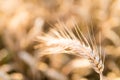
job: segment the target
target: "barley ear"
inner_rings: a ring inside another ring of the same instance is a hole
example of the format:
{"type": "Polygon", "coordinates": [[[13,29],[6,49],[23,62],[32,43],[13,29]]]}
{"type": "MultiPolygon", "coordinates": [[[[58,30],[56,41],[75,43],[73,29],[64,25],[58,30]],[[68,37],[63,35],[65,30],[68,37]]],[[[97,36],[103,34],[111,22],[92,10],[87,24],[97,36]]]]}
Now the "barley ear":
{"type": "MultiPolygon", "coordinates": [[[[59,23],[55,25],[55,28],[51,29],[50,30],[47,35],[46,32],[44,36],[39,36],[38,41],[39,39],[40,44],[36,47],[39,48],[42,50],[41,53],[41,54],[45,54],[47,53],[51,54],[62,53],[66,53],[75,55],[80,56],[83,58],[85,58],[89,60],[92,65],[93,69],[100,75],[100,80],[103,80],[103,76],[102,74],[104,67],[104,55],[101,48],[101,44],[100,47],[97,46],[95,36],[94,36],[92,40],[92,37],[89,30],[88,29],[89,39],[84,35],[77,24],[71,26],[73,26],[72,28],[67,25],[66,26],[63,22],[59,22],[59,23]],[[77,37],[73,31],[73,30],[77,33],[77,37]]],[[[75,22],[74,20],[73,25],[75,22]]],[[[92,32],[93,34],[93,31],[92,32]]]]}

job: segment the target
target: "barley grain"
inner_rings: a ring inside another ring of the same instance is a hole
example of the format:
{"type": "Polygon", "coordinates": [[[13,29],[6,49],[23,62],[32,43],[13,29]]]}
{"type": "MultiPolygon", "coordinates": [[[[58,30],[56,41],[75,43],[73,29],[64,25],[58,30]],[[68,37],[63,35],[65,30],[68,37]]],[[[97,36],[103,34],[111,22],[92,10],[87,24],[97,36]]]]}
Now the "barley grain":
{"type": "MultiPolygon", "coordinates": [[[[45,34],[43,35],[45,36],[40,36],[37,38],[40,43],[40,44],[35,47],[41,49],[41,54],[43,55],[48,54],[65,53],[71,54],[75,55],[80,56],[89,60],[92,65],[94,70],[100,75],[100,80],[104,80],[102,78],[102,74],[104,67],[104,54],[102,53],[101,44],[99,48],[97,46],[95,42],[94,43],[95,39],[94,37],[94,40],[92,39],[90,33],[89,35],[90,41],[88,41],[88,40],[80,30],[78,26],[72,25],[75,27],[71,28],[69,27],[62,22],[58,22],[55,26],[55,28],[50,29],[49,33],[45,34]],[[75,31],[76,32],[78,37],[77,38],[73,31],[74,29],[75,31]]],[[[89,30],[88,31],[89,33],[89,30]]]]}

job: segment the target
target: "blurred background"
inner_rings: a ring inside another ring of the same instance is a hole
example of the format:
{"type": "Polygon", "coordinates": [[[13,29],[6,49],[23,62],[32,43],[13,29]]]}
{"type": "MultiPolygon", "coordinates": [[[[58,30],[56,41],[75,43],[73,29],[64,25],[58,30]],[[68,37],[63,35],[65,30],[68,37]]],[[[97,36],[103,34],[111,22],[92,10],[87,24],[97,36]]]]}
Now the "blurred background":
{"type": "Polygon", "coordinates": [[[55,24],[56,20],[60,19],[67,24],[71,23],[72,17],[73,17],[77,18],[76,22],[81,28],[84,34],[86,31],[86,26],[80,23],[85,22],[88,26],[93,26],[95,37],[97,41],[99,33],[102,33],[102,39],[101,41],[103,49],[104,47],[106,57],[105,62],[105,68],[103,73],[107,80],[120,80],[120,0],[0,0],[0,80],[99,80],[99,76],[92,68],[89,62],[85,59],[80,58],[76,56],[68,54],[58,54],[46,55],[42,57],[39,57],[39,51],[35,50],[34,47],[37,43],[35,42],[36,38],[36,36],[40,36],[44,32],[48,33],[47,32],[49,31],[49,27],[55,24]]]}

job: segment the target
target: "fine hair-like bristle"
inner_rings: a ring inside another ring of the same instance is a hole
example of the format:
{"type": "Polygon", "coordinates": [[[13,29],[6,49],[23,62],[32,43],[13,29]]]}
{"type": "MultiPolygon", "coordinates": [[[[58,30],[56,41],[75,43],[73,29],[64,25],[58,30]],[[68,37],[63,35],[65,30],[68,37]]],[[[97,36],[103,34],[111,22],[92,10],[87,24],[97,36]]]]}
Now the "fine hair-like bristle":
{"type": "Polygon", "coordinates": [[[49,32],[44,34],[43,36],[38,36],[37,38],[40,43],[40,44],[34,47],[41,49],[40,53],[42,54],[40,55],[51,54],[64,53],[73,54],[79,56],[80,56],[89,60],[92,65],[94,70],[98,73],[99,73],[100,77],[100,80],[104,80],[101,78],[103,78],[102,74],[104,67],[104,53],[102,53],[101,44],[99,48],[94,41],[95,41],[95,38],[92,39],[91,34],[90,36],[89,31],[88,29],[89,39],[91,41],[88,41],[88,40],[83,34],[79,28],[78,25],[75,24],[75,21],[73,21],[73,26],[72,28],[68,26],[67,26],[62,22],[58,22],[55,26],[55,28],[51,28],[49,32]]]}

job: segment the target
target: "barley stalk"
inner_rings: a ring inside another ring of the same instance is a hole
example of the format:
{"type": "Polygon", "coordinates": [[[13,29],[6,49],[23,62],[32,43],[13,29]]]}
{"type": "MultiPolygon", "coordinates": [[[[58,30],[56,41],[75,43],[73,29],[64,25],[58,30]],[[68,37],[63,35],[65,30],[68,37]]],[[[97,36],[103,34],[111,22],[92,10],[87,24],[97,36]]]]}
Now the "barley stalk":
{"type": "Polygon", "coordinates": [[[92,65],[94,70],[100,75],[100,80],[103,80],[102,71],[103,73],[104,65],[104,54],[102,53],[101,46],[99,47],[98,48],[95,42],[94,43],[95,39],[94,37],[94,41],[91,37],[89,33],[89,40],[91,41],[88,41],[88,40],[83,34],[80,30],[79,27],[74,25],[72,25],[76,27],[74,27],[74,31],[78,34],[75,35],[72,28],[66,26],[64,23],[60,22],[54,26],[56,27],[51,29],[50,30],[48,34],[44,34],[43,36],[39,36],[38,39],[38,41],[41,43],[35,47],[41,49],[41,53],[42,55],[49,54],[64,53],[73,54],[79,56],[80,56],[89,60],[92,65]],[[77,35],[77,38],[76,36],[77,35]]]}

